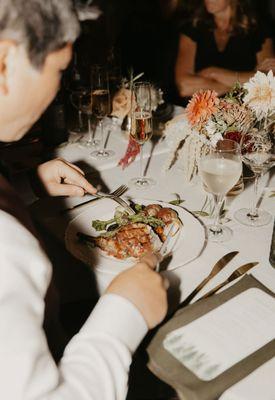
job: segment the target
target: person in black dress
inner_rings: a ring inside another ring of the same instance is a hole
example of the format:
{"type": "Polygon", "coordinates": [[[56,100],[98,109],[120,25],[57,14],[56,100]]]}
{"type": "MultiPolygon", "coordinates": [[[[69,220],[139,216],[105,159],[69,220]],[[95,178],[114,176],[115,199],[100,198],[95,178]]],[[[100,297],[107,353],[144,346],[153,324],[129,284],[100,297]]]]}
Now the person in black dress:
{"type": "Polygon", "coordinates": [[[179,94],[182,98],[190,96],[199,89],[213,89],[219,94],[225,93],[236,81],[245,82],[254,74],[257,67],[265,59],[273,56],[272,31],[266,22],[261,21],[255,17],[245,0],[202,0],[192,19],[182,27],[175,71],[175,79],[179,94]]]}

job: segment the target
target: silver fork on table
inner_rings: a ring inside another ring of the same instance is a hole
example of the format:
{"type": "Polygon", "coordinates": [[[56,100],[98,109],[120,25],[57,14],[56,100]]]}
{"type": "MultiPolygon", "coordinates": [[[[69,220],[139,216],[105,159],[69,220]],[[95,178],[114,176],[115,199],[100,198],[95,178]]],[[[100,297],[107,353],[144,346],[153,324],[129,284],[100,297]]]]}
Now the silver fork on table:
{"type": "MultiPolygon", "coordinates": [[[[126,185],[122,185],[117,188],[117,189],[110,193],[109,194],[101,192],[98,192],[92,196],[95,196],[91,199],[84,202],[78,204],[72,207],[61,210],[61,212],[62,214],[76,209],[79,207],[99,199],[106,198],[108,198],[117,199],[128,190],[128,187],[126,185]]],[[[125,202],[127,201],[122,201],[127,204],[128,208],[129,207],[128,203],[125,202]]]]}

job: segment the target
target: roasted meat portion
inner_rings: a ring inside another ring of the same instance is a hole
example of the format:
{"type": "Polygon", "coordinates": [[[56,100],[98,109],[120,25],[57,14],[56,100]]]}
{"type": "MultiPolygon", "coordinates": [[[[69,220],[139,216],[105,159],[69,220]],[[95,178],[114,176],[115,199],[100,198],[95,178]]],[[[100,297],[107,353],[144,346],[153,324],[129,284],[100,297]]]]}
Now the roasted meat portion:
{"type": "Polygon", "coordinates": [[[144,254],[151,251],[156,251],[160,247],[161,243],[159,239],[150,226],[143,223],[130,223],[119,228],[113,236],[107,237],[101,236],[95,239],[96,245],[99,247],[109,255],[119,259],[125,259],[130,257],[139,258],[144,254]]]}

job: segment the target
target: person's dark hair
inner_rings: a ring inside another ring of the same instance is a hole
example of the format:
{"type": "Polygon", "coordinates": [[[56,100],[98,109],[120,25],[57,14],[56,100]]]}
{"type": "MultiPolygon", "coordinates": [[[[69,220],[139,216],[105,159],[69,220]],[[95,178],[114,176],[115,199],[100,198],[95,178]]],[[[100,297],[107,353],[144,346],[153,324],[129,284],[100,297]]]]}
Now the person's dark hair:
{"type": "Polygon", "coordinates": [[[79,33],[79,24],[71,2],[70,0],[1,0],[0,7],[0,40],[6,39],[12,40],[24,46],[31,62],[37,68],[41,67],[44,63],[46,56],[50,53],[61,48],[66,44],[75,40],[79,33]]]}
{"type": "MultiPolygon", "coordinates": [[[[249,1],[247,0],[231,0],[230,4],[232,8],[231,29],[232,33],[242,32],[246,32],[256,27],[257,25],[257,19],[249,1]]],[[[202,25],[206,26],[211,30],[215,29],[215,24],[214,20],[213,15],[207,12],[205,5],[204,0],[200,0],[200,5],[195,11],[193,15],[193,25],[195,26],[202,25]]]]}

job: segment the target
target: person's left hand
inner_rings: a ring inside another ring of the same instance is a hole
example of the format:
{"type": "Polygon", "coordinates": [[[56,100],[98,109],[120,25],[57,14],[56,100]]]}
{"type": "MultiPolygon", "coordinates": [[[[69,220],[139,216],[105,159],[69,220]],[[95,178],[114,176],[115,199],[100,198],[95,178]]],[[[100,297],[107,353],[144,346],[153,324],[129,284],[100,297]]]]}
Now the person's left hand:
{"type": "Polygon", "coordinates": [[[84,172],[78,167],[61,158],[58,158],[39,165],[36,172],[36,176],[40,187],[36,184],[35,190],[40,194],[44,192],[45,193],[52,196],[82,196],[86,193],[93,194],[98,191],[86,180],[84,172]]]}

